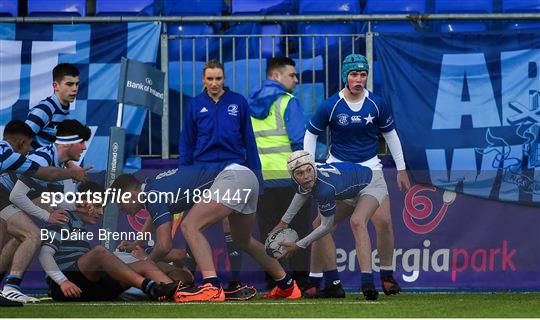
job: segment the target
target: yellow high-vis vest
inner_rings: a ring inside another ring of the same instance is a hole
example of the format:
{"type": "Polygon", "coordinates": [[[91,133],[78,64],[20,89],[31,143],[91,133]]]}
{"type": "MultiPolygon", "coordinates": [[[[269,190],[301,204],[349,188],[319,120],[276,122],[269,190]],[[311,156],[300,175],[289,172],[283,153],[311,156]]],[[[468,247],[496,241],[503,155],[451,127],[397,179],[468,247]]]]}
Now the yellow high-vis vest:
{"type": "Polygon", "coordinates": [[[291,147],[291,143],[286,130],[284,119],[284,114],[289,101],[294,95],[286,93],[272,103],[268,116],[264,119],[257,119],[251,116],[252,125],[255,136],[263,173],[263,179],[266,181],[280,179],[290,179],[287,169],[287,159],[292,151],[291,147]]]}

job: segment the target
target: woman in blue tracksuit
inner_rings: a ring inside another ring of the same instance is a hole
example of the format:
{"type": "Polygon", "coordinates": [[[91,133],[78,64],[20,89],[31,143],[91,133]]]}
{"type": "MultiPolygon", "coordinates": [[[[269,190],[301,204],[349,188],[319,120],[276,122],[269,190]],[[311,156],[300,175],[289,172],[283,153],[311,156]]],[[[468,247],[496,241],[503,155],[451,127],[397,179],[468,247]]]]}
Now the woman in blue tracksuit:
{"type": "Polygon", "coordinates": [[[261,167],[246,99],[241,95],[230,90],[224,86],[225,79],[223,66],[217,60],[212,60],[205,65],[203,72],[204,91],[192,99],[187,106],[183,123],[183,128],[180,139],[180,165],[189,165],[208,162],[235,163],[246,166],[255,172],[260,172],[261,167]]]}

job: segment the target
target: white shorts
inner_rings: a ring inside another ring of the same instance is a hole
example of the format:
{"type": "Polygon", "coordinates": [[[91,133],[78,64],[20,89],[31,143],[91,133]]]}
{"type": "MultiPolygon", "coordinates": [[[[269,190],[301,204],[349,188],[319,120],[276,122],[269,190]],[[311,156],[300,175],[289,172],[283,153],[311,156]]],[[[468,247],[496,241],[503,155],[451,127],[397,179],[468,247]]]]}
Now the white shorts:
{"type": "Polygon", "coordinates": [[[8,221],[15,213],[23,211],[14,205],[12,204],[11,204],[0,211],[0,218],[5,221],[8,221]]]}
{"type": "Polygon", "coordinates": [[[259,183],[256,176],[251,170],[246,167],[235,164],[226,167],[224,170],[219,173],[214,182],[210,188],[211,194],[211,199],[218,203],[222,204],[233,210],[243,214],[251,214],[256,212],[258,199],[259,187],[259,183]]]}
{"type": "Polygon", "coordinates": [[[356,204],[360,198],[364,195],[370,195],[376,198],[380,206],[384,200],[388,195],[388,191],[386,181],[385,183],[384,175],[382,170],[372,170],[373,174],[371,182],[363,189],[353,198],[347,199],[343,201],[352,207],[356,207],[356,204]]]}
{"type": "Polygon", "coordinates": [[[126,264],[128,264],[139,261],[139,259],[138,259],[129,252],[127,252],[115,250],[113,253],[117,257],[123,262],[126,264]]]}

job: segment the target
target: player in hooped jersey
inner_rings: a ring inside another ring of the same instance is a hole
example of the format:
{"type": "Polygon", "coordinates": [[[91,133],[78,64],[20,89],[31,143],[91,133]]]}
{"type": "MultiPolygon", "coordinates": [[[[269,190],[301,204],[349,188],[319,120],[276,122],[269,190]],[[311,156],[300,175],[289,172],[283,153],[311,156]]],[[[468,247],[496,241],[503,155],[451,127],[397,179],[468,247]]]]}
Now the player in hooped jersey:
{"type": "MultiPolygon", "coordinates": [[[[409,189],[410,183],[408,178],[400,140],[395,129],[391,110],[382,99],[365,89],[369,68],[367,59],[363,56],[358,54],[350,54],[344,60],[342,66],[342,78],[345,88],[336,95],[329,99],[318,109],[308,125],[304,140],[304,149],[314,155],[317,137],[329,127],[332,142],[327,163],[347,161],[361,164],[372,169],[374,177],[372,183],[370,197],[364,201],[364,209],[376,211],[372,218],[377,234],[377,244],[381,262],[380,273],[384,293],[389,295],[398,293],[401,289],[393,277],[393,260],[394,242],[387,186],[383,175],[381,162],[377,155],[378,134],[381,133],[387,143],[397,167],[397,184],[399,188],[409,189]]],[[[361,266],[362,274],[362,281],[366,298],[375,296],[369,292],[375,292],[371,267],[371,263],[361,266]]],[[[312,275],[316,276],[317,271],[336,271],[335,253],[329,253],[334,255],[333,262],[329,265],[321,266],[319,261],[312,260],[312,275]]],[[[314,252],[325,252],[324,248],[334,245],[331,236],[327,236],[311,247],[314,252]]],[[[357,227],[367,231],[367,220],[357,227]]],[[[370,261],[371,251],[361,253],[370,261]]],[[[332,272],[335,278],[338,283],[337,272],[332,272]]],[[[318,282],[317,277],[312,277],[313,282],[318,282]]],[[[318,256],[312,252],[312,256],[318,256]]]]}
{"type": "Polygon", "coordinates": [[[25,121],[35,134],[32,144],[33,149],[46,146],[54,142],[58,125],[69,116],[70,105],[76,98],[80,82],[80,73],[75,65],[67,63],[60,63],[52,70],[53,83],[52,83],[54,94],[41,101],[30,109],[25,121]]]}
{"type": "MultiPolygon", "coordinates": [[[[4,273],[9,265],[9,270],[2,293],[8,299],[21,302],[37,302],[38,300],[22,293],[20,286],[25,272],[40,244],[40,230],[29,217],[33,216],[48,223],[55,224],[66,223],[69,218],[65,214],[65,209],[57,209],[51,208],[39,201],[42,191],[63,191],[63,185],[60,181],[55,183],[31,178],[23,175],[7,174],[0,178],[0,207],[0,219],[5,220],[8,227],[8,234],[12,236],[3,249],[6,254],[2,256],[2,260],[0,264],[0,273],[4,273]]],[[[28,155],[27,159],[39,167],[49,167],[64,168],[64,164],[68,161],[78,161],[86,147],[85,143],[90,137],[90,129],[76,120],[65,120],[59,124],[56,140],[53,144],[36,149],[28,155]]],[[[91,168],[81,169],[86,170],[91,168]]]]}
{"type": "MultiPolygon", "coordinates": [[[[58,168],[48,167],[41,167],[31,160],[26,157],[26,155],[30,149],[32,140],[34,133],[30,127],[21,120],[12,120],[5,126],[3,139],[0,142],[0,179],[8,178],[17,174],[25,174],[52,181],[73,178],[79,180],[85,180],[87,175],[86,172],[88,168],[83,169],[79,168],[66,170],[58,168]]],[[[3,218],[3,208],[0,207],[0,249],[4,254],[11,250],[9,247],[4,246],[4,239],[8,237],[7,230],[7,225],[3,218]]],[[[0,306],[22,306],[21,301],[13,301],[5,298],[0,291],[0,306]]],[[[2,281],[7,271],[7,267],[4,262],[0,258],[0,282],[2,281]]],[[[0,194],[5,195],[9,195],[9,190],[5,190],[0,183],[0,194]]]]}

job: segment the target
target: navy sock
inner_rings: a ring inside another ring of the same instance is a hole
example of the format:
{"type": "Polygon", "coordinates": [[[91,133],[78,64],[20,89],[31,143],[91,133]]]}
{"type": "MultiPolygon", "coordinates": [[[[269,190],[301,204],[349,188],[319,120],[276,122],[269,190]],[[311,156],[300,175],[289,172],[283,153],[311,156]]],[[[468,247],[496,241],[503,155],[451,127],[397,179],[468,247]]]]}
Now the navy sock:
{"type": "Polygon", "coordinates": [[[16,275],[11,275],[11,274],[7,276],[5,284],[18,290],[21,290],[21,285],[22,279],[20,276],[16,275]]]}
{"type": "Polygon", "coordinates": [[[361,275],[361,283],[363,284],[372,283],[373,285],[374,281],[373,278],[373,274],[370,272],[371,273],[362,272],[361,275]]]}
{"type": "Polygon", "coordinates": [[[203,284],[209,283],[213,286],[217,288],[220,288],[221,286],[221,279],[219,277],[215,276],[214,277],[210,277],[206,278],[203,279],[203,284]]]}
{"type": "Polygon", "coordinates": [[[156,282],[150,279],[145,278],[142,283],[141,285],[141,289],[144,293],[149,294],[150,294],[151,290],[156,283],[156,282]]]}
{"type": "Polygon", "coordinates": [[[240,271],[242,264],[242,252],[233,241],[231,233],[225,233],[225,237],[226,245],[230,263],[231,269],[231,276],[230,280],[240,281],[240,271]]]}
{"type": "Polygon", "coordinates": [[[0,283],[1,283],[6,275],[6,272],[2,272],[1,274],[0,272],[0,283]]]}
{"type": "Polygon", "coordinates": [[[291,288],[293,285],[293,280],[287,273],[286,275],[283,279],[279,280],[276,280],[277,285],[279,288],[283,290],[291,288]]]}
{"type": "Polygon", "coordinates": [[[309,281],[312,286],[319,288],[323,279],[323,273],[311,273],[310,271],[309,277],[309,281]]]}
{"type": "Polygon", "coordinates": [[[324,271],[323,273],[323,275],[325,282],[325,287],[329,287],[332,285],[336,285],[340,284],[339,274],[338,273],[337,269],[335,269],[333,270],[324,271]]]}
{"type": "Polygon", "coordinates": [[[381,280],[384,280],[385,278],[392,277],[393,279],[393,270],[384,270],[381,268],[380,272],[380,276],[381,280]]]}

